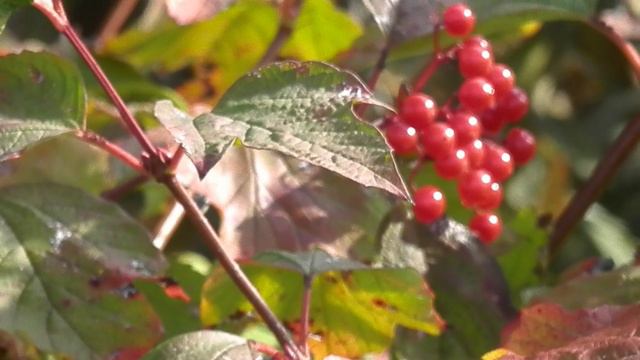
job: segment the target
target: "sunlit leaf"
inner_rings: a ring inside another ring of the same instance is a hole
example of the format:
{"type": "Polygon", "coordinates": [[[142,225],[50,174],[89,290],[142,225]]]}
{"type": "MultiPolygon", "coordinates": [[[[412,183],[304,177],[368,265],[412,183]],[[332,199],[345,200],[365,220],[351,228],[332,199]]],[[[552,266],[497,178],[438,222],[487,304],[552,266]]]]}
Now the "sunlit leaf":
{"type": "Polygon", "coordinates": [[[256,356],[246,340],[238,336],[218,331],[199,331],[178,336],[163,342],[143,357],[142,360],[255,360],[256,356]]]}
{"type": "Polygon", "coordinates": [[[541,359],[571,359],[575,358],[588,359],[615,359],[632,358],[640,352],[640,337],[638,333],[640,329],[640,305],[636,305],[624,307],[612,306],[603,306],[591,309],[568,311],[557,305],[550,303],[542,303],[523,310],[519,321],[511,327],[503,347],[523,356],[534,356],[541,359]]]}
{"type": "MultiPolygon", "coordinates": [[[[439,333],[439,324],[431,306],[431,298],[423,281],[416,271],[404,269],[365,269],[362,265],[332,259],[324,254],[298,254],[269,255],[263,259],[243,264],[243,269],[258,289],[277,316],[284,321],[295,331],[299,326],[303,287],[303,273],[316,273],[312,285],[312,297],[310,319],[310,345],[315,357],[322,358],[329,354],[351,357],[356,357],[366,353],[382,351],[390,344],[395,326],[401,325],[433,334],[439,333]]],[[[251,305],[241,294],[221,268],[216,268],[205,285],[201,307],[202,322],[208,326],[239,318],[252,311],[251,305]]]]}
{"type": "Polygon", "coordinates": [[[5,304],[0,314],[0,329],[25,337],[41,350],[67,354],[78,359],[106,358],[111,354],[149,349],[163,334],[159,320],[147,302],[130,283],[134,279],[160,275],[166,266],[162,255],[153,247],[145,230],[116,207],[72,188],[50,184],[13,186],[0,189],[0,303],[5,304]]]}
{"type": "Polygon", "coordinates": [[[406,189],[396,169],[394,160],[382,135],[375,127],[358,119],[351,109],[355,102],[374,102],[368,90],[353,74],[322,63],[306,62],[284,62],[265,67],[240,79],[224,96],[211,114],[204,114],[194,119],[192,124],[183,120],[184,127],[172,126],[177,122],[171,119],[174,114],[166,111],[167,103],[160,103],[155,113],[161,122],[169,124],[168,128],[185,148],[190,157],[202,172],[208,171],[219,159],[232,142],[238,139],[246,146],[258,149],[274,150],[284,154],[330,170],[366,186],[378,187],[398,196],[407,197],[406,189]],[[200,136],[192,136],[194,126],[200,136]]]}
{"type": "Polygon", "coordinates": [[[285,58],[292,58],[300,60],[330,60],[340,52],[348,50],[352,44],[362,33],[361,27],[346,14],[340,11],[328,0],[304,0],[300,12],[293,27],[292,33],[281,50],[280,55],[285,58]]]}
{"type": "Polygon", "coordinates": [[[48,53],[24,52],[20,54],[0,57],[0,159],[5,157],[45,138],[72,131],[81,127],[85,114],[85,92],[81,76],[75,67],[67,61],[48,53]]]}

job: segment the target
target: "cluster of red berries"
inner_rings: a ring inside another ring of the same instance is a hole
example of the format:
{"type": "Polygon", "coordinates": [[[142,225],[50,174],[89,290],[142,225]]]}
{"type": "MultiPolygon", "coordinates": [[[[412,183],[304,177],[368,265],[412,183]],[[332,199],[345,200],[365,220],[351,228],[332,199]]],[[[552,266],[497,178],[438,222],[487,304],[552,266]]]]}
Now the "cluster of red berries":
{"type": "MultiPolygon", "coordinates": [[[[493,213],[501,204],[503,197],[502,183],[512,175],[515,166],[525,164],[534,156],[536,145],[534,136],[523,128],[512,127],[500,143],[497,142],[504,127],[519,122],[528,111],[529,104],[527,94],[515,85],[515,75],[507,65],[495,63],[491,46],[487,40],[479,36],[469,37],[475,25],[475,15],[466,5],[457,4],[447,8],[443,15],[443,27],[450,36],[467,38],[451,50],[451,56],[457,60],[458,68],[464,80],[457,92],[457,105],[455,109],[449,102],[440,108],[431,96],[421,93],[412,93],[399,101],[399,113],[385,128],[387,141],[397,154],[407,156],[418,155],[424,158],[433,160],[436,173],[442,178],[457,181],[459,195],[464,206],[474,210],[476,214],[469,224],[470,229],[485,243],[490,243],[502,233],[502,223],[499,217],[493,213]]],[[[446,208],[446,200],[443,193],[435,186],[427,185],[414,192],[414,213],[417,220],[423,223],[430,223],[443,216],[446,208]]]]}

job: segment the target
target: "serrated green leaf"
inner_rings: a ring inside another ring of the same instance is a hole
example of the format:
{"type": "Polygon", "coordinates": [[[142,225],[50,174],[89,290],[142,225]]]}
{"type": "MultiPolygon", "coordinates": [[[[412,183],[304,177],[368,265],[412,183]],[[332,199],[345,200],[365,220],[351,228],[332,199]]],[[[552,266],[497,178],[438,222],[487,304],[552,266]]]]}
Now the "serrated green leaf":
{"type": "Polygon", "coordinates": [[[145,230],[114,205],[93,197],[73,188],[50,184],[34,184],[0,188],[0,303],[5,304],[0,311],[0,329],[25,337],[42,350],[70,355],[75,359],[88,359],[105,358],[115,353],[141,351],[149,348],[161,337],[162,331],[159,320],[145,299],[129,284],[132,279],[160,275],[166,266],[162,255],[153,247],[145,230]]]}
{"type": "Polygon", "coordinates": [[[280,55],[285,58],[292,58],[305,61],[312,60],[323,61],[332,59],[340,52],[348,50],[352,44],[362,33],[362,29],[346,14],[340,11],[328,0],[305,0],[300,10],[300,14],[297,18],[291,35],[280,51],[280,55]]]}
{"type": "MultiPolygon", "coordinates": [[[[312,283],[312,296],[310,318],[310,330],[312,334],[309,344],[315,357],[322,358],[330,354],[356,358],[366,353],[382,351],[390,344],[395,326],[401,325],[433,334],[439,333],[438,321],[431,307],[431,297],[419,274],[410,269],[357,269],[351,262],[338,260],[316,255],[316,259],[324,259],[314,264],[308,263],[314,256],[308,253],[273,255],[267,255],[269,262],[275,261],[277,266],[255,261],[244,264],[243,269],[277,316],[294,328],[300,320],[304,273],[318,271],[312,283]],[[334,271],[347,268],[355,270],[334,271]]],[[[208,326],[230,321],[230,316],[235,319],[252,311],[252,307],[237,289],[222,269],[218,267],[213,272],[204,287],[201,308],[202,322],[208,326]]]]}
{"type": "Polygon", "coordinates": [[[375,127],[358,119],[353,112],[352,106],[357,102],[373,102],[370,93],[358,78],[348,72],[323,63],[307,62],[284,62],[265,67],[240,79],[223,97],[211,114],[205,114],[194,119],[193,124],[182,120],[184,127],[176,126],[175,113],[166,110],[167,103],[160,103],[155,113],[184,147],[190,157],[203,173],[209,170],[219,159],[231,143],[238,139],[246,146],[258,149],[273,150],[330,170],[366,186],[378,187],[399,196],[408,198],[407,191],[397,170],[392,156],[383,136],[375,127]]]}
{"type": "Polygon", "coordinates": [[[178,336],[163,342],[143,357],[142,360],[254,360],[256,356],[245,339],[235,335],[218,331],[199,331],[178,336]]]}
{"type": "Polygon", "coordinates": [[[85,116],[85,91],[81,76],[72,64],[54,55],[46,53],[24,52],[20,54],[0,57],[0,160],[26,147],[43,139],[72,131],[81,127],[85,116]]]}

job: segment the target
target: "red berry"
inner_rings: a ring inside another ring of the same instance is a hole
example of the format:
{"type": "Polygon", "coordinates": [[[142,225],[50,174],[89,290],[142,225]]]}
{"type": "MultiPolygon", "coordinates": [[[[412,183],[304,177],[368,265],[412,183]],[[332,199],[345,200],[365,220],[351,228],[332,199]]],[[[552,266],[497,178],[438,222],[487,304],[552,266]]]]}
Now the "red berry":
{"type": "Polygon", "coordinates": [[[394,121],[387,126],[384,130],[387,141],[391,148],[399,155],[408,156],[417,154],[418,135],[415,129],[399,121],[394,121]]]}
{"type": "Polygon", "coordinates": [[[513,174],[514,163],[511,154],[503,147],[494,143],[486,142],[485,145],[486,148],[483,166],[492,176],[495,181],[501,182],[509,178],[513,174]]]}
{"type": "Polygon", "coordinates": [[[522,89],[515,87],[501,98],[499,100],[496,107],[496,111],[498,111],[506,123],[514,123],[520,121],[525,116],[528,111],[529,106],[529,102],[527,94],[522,89]]]}
{"type": "Polygon", "coordinates": [[[464,37],[472,32],[476,21],[475,16],[471,10],[464,4],[456,4],[449,7],[444,11],[443,20],[444,28],[449,35],[456,37],[464,37]]]}
{"type": "Polygon", "coordinates": [[[503,192],[502,188],[499,183],[493,182],[490,187],[490,191],[485,194],[485,198],[477,204],[476,208],[480,210],[488,211],[493,210],[499,207],[502,201],[503,197],[503,192]]]}
{"type": "Polygon", "coordinates": [[[515,82],[515,77],[513,71],[507,66],[503,64],[496,64],[489,72],[487,76],[487,80],[491,83],[494,88],[495,92],[496,99],[500,99],[504,95],[509,93],[513,89],[515,82]]]}
{"type": "Polygon", "coordinates": [[[520,128],[513,128],[508,133],[504,141],[504,146],[511,154],[515,163],[518,165],[524,164],[531,160],[535,154],[536,148],[536,141],[534,136],[529,132],[520,128]]]}
{"type": "Polygon", "coordinates": [[[425,153],[435,159],[447,156],[453,152],[456,143],[455,132],[453,129],[444,123],[432,123],[421,132],[420,135],[421,140],[425,153]]]}
{"type": "Polygon", "coordinates": [[[487,50],[493,53],[493,49],[488,40],[487,40],[481,36],[476,35],[467,39],[463,42],[462,46],[465,47],[477,46],[487,50]]]}
{"type": "Polygon", "coordinates": [[[490,108],[485,110],[480,117],[482,127],[484,135],[493,135],[498,133],[504,127],[505,123],[500,113],[494,108],[490,108]]]}
{"type": "Polygon", "coordinates": [[[492,69],[494,61],[491,52],[478,46],[472,46],[468,47],[464,46],[457,52],[459,70],[463,77],[469,78],[487,75],[492,69]]]}
{"type": "Polygon", "coordinates": [[[431,123],[435,121],[438,112],[437,105],[434,100],[430,96],[420,93],[415,93],[406,97],[402,102],[400,108],[400,118],[404,122],[418,130],[423,129],[431,123]]]}
{"type": "Polygon", "coordinates": [[[418,189],[414,194],[414,205],[413,209],[415,217],[420,223],[430,224],[442,216],[446,208],[446,200],[442,192],[437,188],[433,186],[425,186],[418,189]]]}
{"type": "Polygon", "coordinates": [[[458,190],[463,206],[470,208],[474,208],[486,201],[486,197],[491,196],[492,191],[491,187],[494,181],[489,172],[485,170],[473,170],[464,175],[458,182],[458,190]]]}
{"type": "Polygon", "coordinates": [[[485,149],[484,144],[481,140],[477,139],[463,147],[468,159],[469,169],[477,169],[481,167],[484,163],[485,149]]]}
{"type": "Polygon", "coordinates": [[[498,238],[502,232],[502,223],[500,219],[497,215],[489,213],[481,213],[483,214],[478,214],[471,219],[469,226],[472,232],[484,243],[488,245],[490,244],[498,238]]]}
{"type": "Polygon", "coordinates": [[[435,169],[437,173],[441,178],[446,179],[455,179],[466,173],[469,167],[468,160],[465,151],[460,148],[452,153],[448,156],[436,159],[435,164],[435,169]]]}
{"type": "Polygon", "coordinates": [[[475,113],[481,113],[485,110],[493,106],[495,102],[494,97],[495,91],[492,85],[484,78],[480,77],[467,79],[461,86],[458,92],[458,99],[463,107],[475,113]]]}
{"type": "Polygon", "coordinates": [[[448,121],[449,124],[455,133],[458,146],[463,146],[479,138],[482,131],[482,127],[478,118],[471,113],[462,111],[454,114],[452,116],[448,121]]]}

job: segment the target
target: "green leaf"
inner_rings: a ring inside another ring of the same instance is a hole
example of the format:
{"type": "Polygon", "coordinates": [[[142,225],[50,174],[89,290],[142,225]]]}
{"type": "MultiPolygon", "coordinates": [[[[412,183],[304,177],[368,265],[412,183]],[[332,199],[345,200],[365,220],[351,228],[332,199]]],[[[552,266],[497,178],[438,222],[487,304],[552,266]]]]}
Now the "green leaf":
{"type": "Polygon", "coordinates": [[[381,263],[389,266],[398,265],[403,266],[410,265],[421,271],[434,294],[436,310],[448,324],[450,330],[471,357],[475,358],[496,347],[500,341],[500,333],[504,325],[516,314],[511,302],[507,285],[498,265],[485,248],[463,225],[448,219],[443,219],[429,226],[418,223],[412,219],[408,219],[406,209],[399,209],[390,215],[390,220],[381,240],[382,256],[381,263]]]}
{"type": "Polygon", "coordinates": [[[186,149],[187,153],[202,172],[208,171],[219,159],[232,142],[238,139],[246,146],[258,149],[274,150],[314,165],[326,168],[361,184],[380,188],[402,197],[408,197],[406,188],[397,171],[394,160],[382,135],[375,127],[358,119],[353,112],[352,106],[357,102],[374,102],[369,92],[361,81],[351,73],[322,63],[284,62],[265,67],[240,79],[222,98],[212,113],[202,115],[194,119],[193,124],[182,120],[183,127],[174,126],[177,122],[166,104],[160,102],[155,114],[186,149]]]}
{"type": "Polygon", "coordinates": [[[356,39],[362,34],[362,29],[346,14],[340,11],[328,0],[304,0],[291,35],[280,51],[280,55],[285,58],[294,58],[300,60],[331,60],[340,52],[348,50],[356,39]]]}
{"type": "Polygon", "coordinates": [[[35,184],[0,188],[0,301],[4,306],[0,313],[0,329],[25,337],[41,350],[70,355],[76,359],[106,358],[115,353],[142,351],[151,347],[161,337],[162,331],[159,321],[144,297],[140,296],[131,284],[132,279],[159,276],[166,266],[163,257],[152,245],[145,229],[127,216],[116,206],[72,188],[51,184],[35,184]]]}
{"type": "Polygon", "coordinates": [[[12,12],[17,9],[24,6],[31,4],[33,0],[0,0],[0,33],[2,32],[7,21],[12,12]]]}
{"type": "Polygon", "coordinates": [[[5,157],[45,138],[72,131],[81,127],[85,114],[85,100],[86,96],[81,76],[72,64],[54,55],[46,53],[24,52],[20,54],[0,57],[0,159],[5,157]]]}
{"type": "Polygon", "coordinates": [[[378,225],[390,205],[381,190],[367,189],[354,182],[326,170],[305,164],[274,152],[249,149],[239,146],[230,148],[203,181],[189,190],[201,196],[221,212],[220,234],[226,250],[234,257],[247,258],[264,251],[276,249],[294,251],[307,250],[314,247],[320,247],[336,255],[366,255],[366,248],[374,243],[378,225]]]}
{"type": "Polygon", "coordinates": [[[218,331],[199,331],[178,336],[163,342],[143,357],[142,360],[252,360],[257,358],[253,351],[246,340],[238,336],[218,331]]]}
{"type": "MultiPolygon", "coordinates": [[[[310,346],[315,357],[322,358],[329,354],[351,357],[357,357],[366,353],[382,351],[390,344],[395,326],[401,325],[433,334],[440,332],[437,319],[431,307],[431,299],[426,287],[419,274],[410,269],[367,269],[345,260],[337,260],[320,253],[284,254],[277,255],[272,253],[264,257],[268,263],[258,260],[243,264],[243,269],[278,317],[295,329],[300,319],[304,273],[316,273],[312,285],[312,296],[310,318],[310,346]]],[[[241,294],[222,269],[217,267],[204,286],[201,308],[202,321],[207,326],[220,324],[233,318],[237,320],[239,315],[245,315],[252,310],[251,306],[241,294]]]]}

